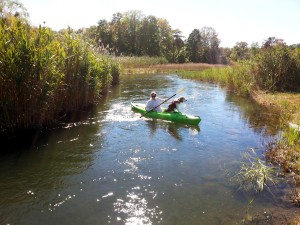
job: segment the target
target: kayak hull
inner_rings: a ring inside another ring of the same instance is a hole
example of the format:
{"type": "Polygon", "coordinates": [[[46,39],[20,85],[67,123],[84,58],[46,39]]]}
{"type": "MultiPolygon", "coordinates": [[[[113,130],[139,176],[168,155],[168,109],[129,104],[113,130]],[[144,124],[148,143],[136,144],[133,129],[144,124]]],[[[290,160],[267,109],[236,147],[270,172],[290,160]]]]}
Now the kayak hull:
{"type": "Polygon", "coordinates": [[[176,122],[193,125],[197,125],[200,123],[201,119],[199,116],[195,116],[189,115],[179,112],[171,112],[173,113],[165,112],[160,112],[152,111],[147,113],[147,112],[145,109],[145,104],[136,103],[132,102],[131,105],[133,111],[140,113],[146,117],[154,118],[159,119],[176,122]]]}

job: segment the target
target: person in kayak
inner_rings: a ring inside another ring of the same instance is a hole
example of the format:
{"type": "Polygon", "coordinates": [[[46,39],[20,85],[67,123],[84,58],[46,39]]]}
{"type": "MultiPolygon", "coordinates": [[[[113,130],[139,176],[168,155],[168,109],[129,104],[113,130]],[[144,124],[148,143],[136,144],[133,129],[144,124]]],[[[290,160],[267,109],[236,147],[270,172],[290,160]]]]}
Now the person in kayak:
{"type": "Polygon", "coordinates": [[[179,98],[174,100],[171,104],[169,104],[168,108],[164,111],[166,112],[179,112],[179,107],[180,103],[186,102],[187,100],[183,97],[179,97],[179,98]]]}
{"type": "Polygon", "coordinates": [[[160,104],[165,100],[163,99],[162,99],[158,97],[157,98],[156,92],[152,91],[154,92],[151,92],[151,97],[147,102],[145,108],[148,111],[153,111],[162,112],[162,107],[161,109],[160,104]]]}

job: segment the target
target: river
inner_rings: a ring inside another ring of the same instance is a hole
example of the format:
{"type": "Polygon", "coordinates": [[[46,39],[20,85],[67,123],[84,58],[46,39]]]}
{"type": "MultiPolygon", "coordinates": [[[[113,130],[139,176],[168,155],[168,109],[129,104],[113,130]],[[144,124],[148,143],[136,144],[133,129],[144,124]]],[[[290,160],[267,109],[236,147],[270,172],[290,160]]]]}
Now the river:
{"type": "Polygon", "coordinates": [[[278,114],[263,109],[249,100],[238,97],[214,84],[203,83],[182,79],[176,75],[129,75],[121,77],[120,85],[113,87],[94,109],[73,118],[72,122],[63,124],[59,127],[44,133],[40,133],[33,138],[22,139],[11,145],[1,144],[9,152],[0,157],[0,224],[19,225],[89,225],[124,224],[128,225],[147,224],[187,225],[209,224],[241,224],[245,218],[261,214],[272,215],[275,211],[294,208],[282,198],[287,194],[279,184],[275,194],[280,198],[275,198],[267,191],[255,195],[255,201],[249,206],[250,194],[241,190],[228,174],[233,174],[237,172],[244,153],[251,148],[257,152],[258,157],[262,157],[266,144],[278,134],[278,114]],[[164,121],[140,118],[140,114],[131,111],[130,101],[145,103],[148,99],[151,91],[155,90],[160,98],[167,98],[184,88],[185,92],[181,93],[188,101],[181,106],[181,111],[193,115],[201,116],[202,120],[199,126],[191,126],[164,121]]]}

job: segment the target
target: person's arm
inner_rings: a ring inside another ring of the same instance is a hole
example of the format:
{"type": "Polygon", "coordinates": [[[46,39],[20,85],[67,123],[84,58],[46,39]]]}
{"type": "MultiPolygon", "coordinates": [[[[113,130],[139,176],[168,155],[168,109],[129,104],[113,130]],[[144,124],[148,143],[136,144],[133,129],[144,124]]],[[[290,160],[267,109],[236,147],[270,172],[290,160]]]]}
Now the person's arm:
{"type": "Polygon", "coordinates": [[[149,101],[147,102],[145,107],[146,111],[150,111],[153,107],[152,108],[151,100],[147,100],[149,101]]]}

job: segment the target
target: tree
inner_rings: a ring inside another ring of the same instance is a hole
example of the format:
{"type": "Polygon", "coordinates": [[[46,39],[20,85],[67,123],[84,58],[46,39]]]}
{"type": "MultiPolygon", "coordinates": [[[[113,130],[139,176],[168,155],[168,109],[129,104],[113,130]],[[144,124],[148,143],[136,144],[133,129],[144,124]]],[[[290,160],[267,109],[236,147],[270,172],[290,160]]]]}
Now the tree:
{"type": "Polygon", "coordinates": [[[249,51],[250,57],[257,56],[255,55],[259,54],[260,48],[259,44],[257,43],[259,42],[253,42],[250,47],[249,51]]]}
{"type": "Polygon", "coordinates": [[[219,45],[220,41],[216,32],[213,28],[209,27],[204,27],[200,30],[196,29],[195,28],[189,36],[188,40],[187,41],[187,51],[189,56],[189,60],[193,62],[212,63],[217,63],[221,62],[219,45]]]}
{"type": "Polygon", "coordinates": [[[230,55],[230,58],[234,61],[244,60],[249,58],[249,53],[248,44],[245,42],[237,42],[233,48],[233,49],[230,55]]]}
{"type": "Polygon", "coordinates": [[[141,24],[141,20],[145,17],[144,16],[141,11],[136,10],[132,10],[125,13],[122,19],[122,27],[124,35],[123,37],[124,39],[124,43],[125,47],[124,52],[128,55],[137,55],[139,51],[138,49],[139,47],[139,35],[138,33],[140,29],[141,24]]]}
{"type": "Polygon", "coordinates": [[[219,47],[220,41],[216,32],[214,28],[210,27],[203,27],[200,31],[201,40],[201,44],[200,51],[203,52],[204,61],[202,62],[211,63],[219,63],[220,61],[219,56],[220,58],[220,52],[219,47]]]}
{"type": "Polygon", "coordinates": [[[185,44],[182,38],[185,37],[181,34],[183,33],[179,30],[177,29],[173,31],[173,39],[172,62],[177,63],[183,63],[186,61],[186,57],[185,44]]]}
{"type": "Polygon", "coordinates": [[[143,55],[154,56],[159,56],[161,55],[160,46],[160,36],[158,22],[155,16],[147,16],[147,17],[143,19],[140,32],[141,48],[141,52],[143,55]]]}
{"type": "Polygon", "coordinates": [[[110,29],[109,23],[105,20],[100,20],[98,23],[97,30],[96,39],[97,37],[98,45],[108,49],[110,52],[111,54],[112,50],[111,48],[110,48],[112,44],[112,35],[110,29]]]}
{"type": "Polygon", "coordinates": [[[7,0],[0,0],[0,19],[7,19],[12,16],[22,18],[28,18],[28,14],[27,10],[23,5],[23,4],[17,1],[7,0]]]}
{"type": "Polygon", "coordinates": [[[115,13],[117,14],[113,14],[113,16],[112,20],[110,24],[110,28],[112,35],[112,46],[114,47],[116,55],[120,55],[125,50],[123,38],[124,34],[123,35],[122,22],[123,14],[121,13],[115,13]]]}
{"type": "Polygon", "coordinates": [[[190,35],[189,36],[187,42],[187,47],[188,57],[191,62],[193,62],[197,63],[201,61],[201,59],[202,53],[200,52],[201,46],[201,39],[200,32],[198,29],[194,29],[190,35]]]}
{"type": "Polygon", "coordinates": [[[157,19],[157,22],[160,39],[160,44],[159,42],[160,50],[161,54],[169,61],[172,61],[172,57],[173,41],[173,32],[171,28],[171,27],[166,19],[157,19]]]}
{"type": "Polygon", "coordinates": [[[284,39],[278,39],[274,37],[269,37],[268,39],[263,42],[262,47],[266,49],[274,46],[278,44],[285,44],[283,40],[284,39]]]}

